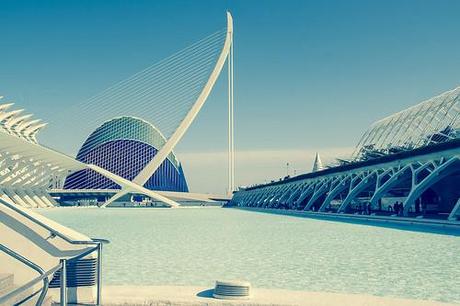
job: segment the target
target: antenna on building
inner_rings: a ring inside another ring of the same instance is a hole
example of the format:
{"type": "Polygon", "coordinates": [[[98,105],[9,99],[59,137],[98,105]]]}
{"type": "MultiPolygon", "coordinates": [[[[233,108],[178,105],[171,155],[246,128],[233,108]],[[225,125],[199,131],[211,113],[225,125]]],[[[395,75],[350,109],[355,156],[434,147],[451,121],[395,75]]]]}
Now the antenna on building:
{"type": "Polygon", "coordinates": [[[316,172],[322,170],[323,168],[322,162],[318,152],[316,152],[315,158],[312,170],[312,172],[316,172]]]}

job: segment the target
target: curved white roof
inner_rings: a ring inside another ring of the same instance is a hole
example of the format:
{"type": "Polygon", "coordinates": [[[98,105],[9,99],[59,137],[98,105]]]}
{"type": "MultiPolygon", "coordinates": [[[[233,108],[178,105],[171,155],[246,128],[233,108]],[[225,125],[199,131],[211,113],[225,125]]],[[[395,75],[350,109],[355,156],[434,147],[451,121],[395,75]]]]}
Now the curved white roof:
{"type": "Polygon", "coordinates": [[[358,158],[365,150],[371,150],[385,152],[392,150],[399,150],[412,149],[433,143],[442,142],[451,139],[457,138],[460,134],[460,87],[456,88],[424,101],[416,105],[384,118],[372,124],[363,136],[358,144],[355,154],[358,158]]]}
{"type": "MultiPolygon", "coordinates": [[[[166,142],[166,139],[159,129],[149,122],[140,118],[132,116],[119,116],[104,122],[90,134],[82,146],[77,155],[77,160],[97,147],[107,142],[117,140],[135,140],[149,144],[159,150],[163,147],[166,142]]],[[[179,162],[173,151],[168,156],[168,158],[174,165],[177,169],[179,166],[179,162]]]]}

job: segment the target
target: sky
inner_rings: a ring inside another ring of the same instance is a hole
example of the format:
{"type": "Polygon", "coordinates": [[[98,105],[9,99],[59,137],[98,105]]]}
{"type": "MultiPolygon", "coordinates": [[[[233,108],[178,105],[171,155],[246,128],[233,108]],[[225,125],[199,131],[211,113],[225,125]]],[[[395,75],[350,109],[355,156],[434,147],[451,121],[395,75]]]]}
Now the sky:
{"type": "MultiPolygon", "coordinates": [[[[366,129],[376,120],[460,85],[460,42],[458,38],[460,1],[216,1],[97,1],[20,1],[1,0],[0,5],[0,95],[51,123],[60,112],[225,26],[225,13],[228,9],[234,17],[235,81],[235,136],[237,185],[246,185],[310,171],[315,152],[319,152],[326,163],[350,154],[366,129]]],[[[200,114],[175,150],[182,163],[192,191],[223,193],[226,186],[226,150],[227,121],[226,78],[224,72],[200,114]]],[[[48,126],[40,135],[40,142],[74,156],[79,126],[68,126],[68,136],[57,144],[49,143],[48,126]]]]}

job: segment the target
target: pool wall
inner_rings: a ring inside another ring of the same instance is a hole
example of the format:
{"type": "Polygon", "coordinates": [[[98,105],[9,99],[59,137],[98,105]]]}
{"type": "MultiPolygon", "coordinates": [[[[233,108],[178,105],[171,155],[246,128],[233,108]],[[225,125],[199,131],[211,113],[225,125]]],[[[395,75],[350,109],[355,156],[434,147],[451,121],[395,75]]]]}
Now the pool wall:
{"type": "Polygon", "coordinates": [[[460,222],[456,221],[424,219],[384,216],[362,215],[339,214],[303,211],[265,208],[245,207],[230,207],[236,209],[261,213],[267,213],[271,214],[284,215],[323,220],[334,221],[383,227],[421,232],[425,232],[450,235],[456,236],[460,236],[460,222]]]}

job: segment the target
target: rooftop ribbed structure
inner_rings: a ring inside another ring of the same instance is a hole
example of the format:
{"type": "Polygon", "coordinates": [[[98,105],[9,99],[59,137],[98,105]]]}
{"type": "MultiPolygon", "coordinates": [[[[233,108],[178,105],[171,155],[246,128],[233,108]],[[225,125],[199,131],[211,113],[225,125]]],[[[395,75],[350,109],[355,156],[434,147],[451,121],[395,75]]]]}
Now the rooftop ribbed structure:
{"type": "MultiPolygon", "coordinates": [[[[39,131],[43,129],[47,124],[39,119],[34,119],[32,114],[24,113],[24,109],[12,109],[13,103],[2,103],[0,106],[0,130],[9,134],[23,139],[29,142],[37,143],[37,139],[36,137],[39,131]]],[[[4,97],[0,96],[0,103],[3,98],[4,97]]]]}
{"type": "Polygon", "coordinates": [[[375,122],[370,127],[363,135],[356,148],[353,159],[364,160],[398,152],[410,150],[432,144],[444,142],[458,138],[460,135],[460,87],[457,87],[406,109],[393,114],[375,122]]]}

